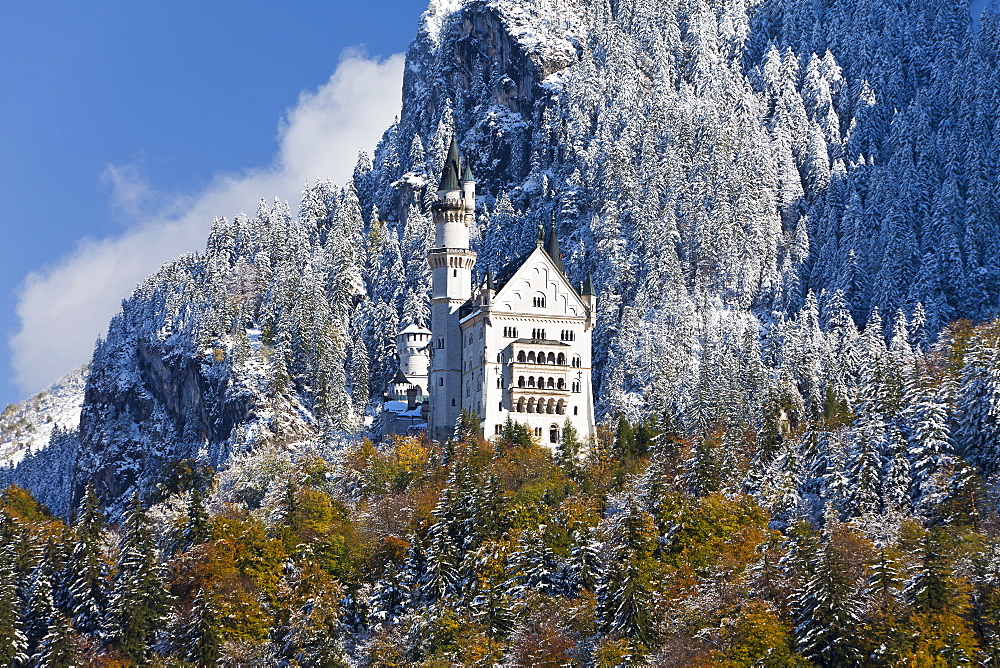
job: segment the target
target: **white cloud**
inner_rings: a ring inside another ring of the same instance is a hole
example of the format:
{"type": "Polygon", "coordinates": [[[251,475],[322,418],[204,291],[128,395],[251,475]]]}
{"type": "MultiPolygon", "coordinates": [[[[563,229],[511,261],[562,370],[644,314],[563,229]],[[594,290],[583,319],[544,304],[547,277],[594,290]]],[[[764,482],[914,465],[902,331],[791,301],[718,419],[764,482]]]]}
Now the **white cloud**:
{"type": "Polygon", "coordinates": [[[137,222],[120,235],[98,240],[85,239],[55,266],[28,274],[19,290],[17,312],[21,328],[9,341],[17,383],[24,393],[32,393],[89,358],[95,340],[105,332],[107,323],[137,283],[176,256],[203,248],[213,217],[255,211],[259,200],[280,197],[295,206],[305,183],[325,178],[343,184],[351,175],[360,149],[372,149],[400,109],[403,57],[400,53],[382,61],[369,59],[356,52],[346,52],[329,81],[313,92],[303,92],[280,125],[278,154],[272,166],[239,174],[218,174],[206,190],[190,197],[176,197],[164,202],[131,166],[110,166],[103,177],[113,188],[112,204],[118,211],[135,216],[137,222]]]}

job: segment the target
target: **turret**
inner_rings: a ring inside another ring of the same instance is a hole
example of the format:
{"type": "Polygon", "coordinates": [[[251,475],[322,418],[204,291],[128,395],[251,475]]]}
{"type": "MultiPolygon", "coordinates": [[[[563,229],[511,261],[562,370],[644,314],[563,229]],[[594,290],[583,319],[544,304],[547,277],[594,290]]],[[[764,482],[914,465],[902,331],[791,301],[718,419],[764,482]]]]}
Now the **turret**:
{"type": "Polygon", "coordinates": [[[468,165],[464,166],[454,135],[451,140],[441,176],[437,201],[431,206],[435,232],[435,242],[427,257],[432,274],[431,311],[432,352],[429,371],[430,400],[429,431],[432,438],[442,440],[450,437],[462,406],[463,341],[460,324],[460,308],[473,297],[472,274],[477,254],[470,248],[469,237],[475,214],[475,183],[468,165]]]}
{"type": "Polygon", "coordinates": [[[474,221],[475,209],[475,184],[470,169],[467,164],[463,172],[462,161],[454,135],[450,142],[438,190],[438,201],[431,207],[435,224],[435,248],[469,248],[469,229],[474,221]]]}
{"type": "Polygon", "coordinates": [[[564,267],[561,258],[561,253],[559,249],[554,220],[553,219],[550,229],[547,241],[546,240],[545,249],[555,265],[561,272],[565,273],[564,267]]]}
{"type": "Polygon", "coordinates": [[[474,208],[475,204],[475,180],[469,164],[466,160],[464,164],[461,180],[462,196],[467,205],[474,208]]]}

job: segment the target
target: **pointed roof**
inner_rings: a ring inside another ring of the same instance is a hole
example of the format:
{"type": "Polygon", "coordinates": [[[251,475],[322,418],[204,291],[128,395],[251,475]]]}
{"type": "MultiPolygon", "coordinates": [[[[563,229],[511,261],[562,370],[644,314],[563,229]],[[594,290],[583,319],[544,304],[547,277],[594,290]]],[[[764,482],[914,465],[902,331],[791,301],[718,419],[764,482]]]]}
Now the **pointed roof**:
{"type": "Polygon", "coordinates": [[[468,161],[464,161],[462,174],[461,181],[466,182],[474,182],[475,180],[472,172],[471,167],[468,161]]]}
{"type": "Polygon", "coordinates": [[[565,273],[565,271],[561,258],[555,227],[554,221],[553,219],[545,245],[545,249],[553,261],[555,265],[561,272],[565,273]]]}
{"type": "Polygon", "coordinates": [[[589,272],[588,273],[585,280],[582,285],[582,290],[581,294],[587,296],[594,296],[595,294],[592,278],[589,272]]]}
{"type": "Polygon", "coordinates": [[[442,177],[439,188],[440,191],[459,190],[459,176],[461,173],[461,160],[456,141],[455,135],[453,133],[450,143],[443,170],[442,177]]]}
{"type": "Polygon", "coordinates": [[[487,267],[486,276],[486,286],[487,290],[491,291],[495,291],[495,286],[492,271],[487,267]]]}

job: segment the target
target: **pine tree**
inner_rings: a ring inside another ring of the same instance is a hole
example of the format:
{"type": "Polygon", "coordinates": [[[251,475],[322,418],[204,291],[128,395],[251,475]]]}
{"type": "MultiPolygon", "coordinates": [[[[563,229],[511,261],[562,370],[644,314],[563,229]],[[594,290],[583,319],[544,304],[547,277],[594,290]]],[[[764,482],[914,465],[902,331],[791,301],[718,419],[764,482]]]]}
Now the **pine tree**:
{"type": "Polygon", "coordinates": [[[195,599],[187,622],[182,631],[180,641],[184,658],[198,666],[207,666],[216,664],[220,656],[221,641],[219,635],[217,616],[210,597],[205,591],[200,589],[195,599]]]}
{"type": "Polygon", "coordinates": [[[69,570],[73,576],[69,589],[69,602],[75,628],[82,633],[93,633],[101,629],[103,625],[108,593],[108,568],[102,550],[105,533],[103,516],[92,484],[88,484],[82,507],[75,528],[76,541],[73,546],[69,561],[69,570]]]}
{"type": "MultiPolygon", "coordinates": [[[[22,616],[18,599],[17,562],[14,543],[3,540],[0,544],[0,665],[16,665],[27,660],[27,639],[24,632],[22,616]]],[[[6,523],[0,518],[0,526],[6,523]]],[[[0,538],[5,538],[2,531],[0,538]]]]}
{"type": "Polygon", "coordinates": [[[126,522],[109,603],[108,620],[109,640],[130,660],[142,663],[149,655],[153,641],[166,614],[169,596],[164,587],[155,541],[150,526],[150,521],[135,492],[126,522]]]}
{"type": "Polygon", "coordinates": [[[964,358],[959,392],[959,418],[956,439],[965,457],[980,467],[985,476],[991,476],[1000,471],[1000,342],[995,333],[985,330],[971,338],[964,358]]]}

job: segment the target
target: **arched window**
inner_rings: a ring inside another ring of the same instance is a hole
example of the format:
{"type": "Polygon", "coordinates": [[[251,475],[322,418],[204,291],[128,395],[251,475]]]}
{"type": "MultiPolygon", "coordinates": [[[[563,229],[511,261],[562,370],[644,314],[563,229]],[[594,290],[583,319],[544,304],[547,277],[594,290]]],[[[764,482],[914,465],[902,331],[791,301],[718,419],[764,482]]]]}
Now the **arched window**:
{"type": "Polygon", "coordinates": [[[519,376],[518,381],[518,387],[522,387],[521,388],[525,387],[525,380],[524,376],[519,376]]]}
{"type": "Polygon", "coordinates": [[[546,299],[544,295],[538,295],[533,298],[533,306],[537,308],[544,308],[546,305],[546,299]]]}
{"type": "Polygon", "coordinates": [[[557,389],[562,390],[566,389],[565,388],[565,379],[561,378],[559,378],[557,382],[557,389]]]}
{"type": "Polygon", "coordinates": [[[439,386],[443,386],[444,385],[443,381],[443,377],[439,377],[439,386]]]}
{"type": "Polygon", "coordinates": [[[550,443],[559,443],[559,426],[554,424],[550,426],[549,435],[550,443]]]}
{"type": "Polygon", "coordinates": [[[576,393],[580,393],[580,383],[578,382],[573,382],[572,387],[572,391],[576,393]]]}
{"type": "Polygon", "coordinates": [[[563,353],[559,353],[557,359],[556,363],[559,365],[564,366],[566,365],[566,355],[563,353]]]}
{"type": "Polygon", "coordinates": [[[444,340],[443,338],[439,338],[437,342],[437,346],[439,350],[444,348],[444,340]]]}
{"type": "Polygon", "coordinates": [[[576,415],[578,415],[578,407],[576,406],[574,406],[573,414],[576,415]]]}
{"type": "Polygon", "coordinates": [[[527,406],[527,413],[531,413],[535,412],[535,399],[531,397],[528,401],[527,406]]]}
{"type": "Polygon", "coordinates": [[[516,407],[516,412],[520,413],[524,412],[525,406],[525,400],[522,396],[518,401],[516,407]]]}
{"type": "Polygon", "coordinates": [[[550,398],[547,403],[546,408],[546,414],[553,414],[555,411],[555,400],[550,398]]]}
{"type": "Polygon", "coordinates": [[[541,427],[537,427],[534,429],[534,433],[537,438],[541,438],[543,430],[541,427]]]}
{"type": "Polygon", "coordinates": [[[563,415],[561,414],[565,414],[565,401],[560,399],[556,406],[556,410],[558,414],[563,415]]]}
{"type": "Polygon", "coordinates": [[[532,351],[528,353],[527,358],[527,363],[532,364],[536,363],[536,357],[534,351],[532,351]]]}
{"type": "Polygon", "coordinates": [[[580,356],[574,356],[572,366],[575,367],[580,367],[581,365],[581,360],[580,356]]]}
{"type": "Polygon", "coordinates": [[[520,363],[525,363],[526,360],[524,351],[519,351],[517,355],[517,362],[520,363]]]}
{"type": "Polygon", "coordinates": [[[495,435],[501,435],[503,431],[503,426],[502,424],[498,424],[496,425],[495,426],[495,435]]]}
{"type": "Polygon", "coordinates": [[[502,389],[502,378],[497,378],[497,387],[498,389],[502,389]]]}
{"type": "Polygon", "coordinates": [[[554,353],[550,352],[549,352],[547,356],[546,361],[548,364],[555,364],[556,362],[556,358],[554,353]]]}
{"type": "Polygon", "coordinates": [[[527,387],[532,388],[536,387],[535,386],[535,381],[534,377],[529,376],[528,381],[528,383],[527,387]]]}
{"type": "Polygon", "coordinates": [[[540,364],[544,364],[546,359],[544,351],[539,351],[537,357],[537,363],[540,364]]]}
{"type": "Polygon", "coordinates": [[[555,380],[553,377],[549,377],[547,382],[547,386],[545,386],[549,389],[555,389],[555,380]]]}
{"type": "Polygon", "coordinates": [[[544,388],[545,386],[545,381],[544,377],[539,376],[537,379],[537,387],[540,388],[544,388]]]}

